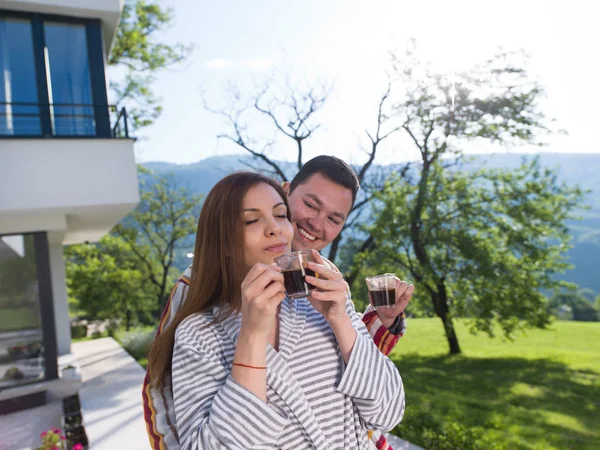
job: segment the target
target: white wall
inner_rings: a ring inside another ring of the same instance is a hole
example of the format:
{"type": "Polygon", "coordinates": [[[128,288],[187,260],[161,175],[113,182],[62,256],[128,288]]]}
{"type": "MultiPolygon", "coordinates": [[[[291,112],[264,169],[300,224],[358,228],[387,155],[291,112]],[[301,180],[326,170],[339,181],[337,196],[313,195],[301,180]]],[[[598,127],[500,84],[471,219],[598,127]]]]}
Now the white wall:
{"type": "Polygon", "coordinates": [[[128,203],[136,203],[139,199],[137,175],[134,157],[133,140],[117,139],[2,139],[0,150],[0,214],[25,213],[29,211],[86,208],[84,207],[128,203]]]}
{"type": "Polygon", "coordinates": [[[63,236],[59,233],[48,233],[48,237],[50,268],[50,272],[52,283],[52,289],[57,345],[57,351],[59,356],[69,354],[71,342],[69,317],[68,312],[68,301],[66,287],[66,278],[65,263],[63,257],[63,236]]]}
{"type": "Polygon", "coordinates": [[[95,241],[105,234],[139,203],[138,182],[132,140],[114,139],[2,139],[0,150],[0,234],[42,231],[64,232],[64,243],[95,241]]]}

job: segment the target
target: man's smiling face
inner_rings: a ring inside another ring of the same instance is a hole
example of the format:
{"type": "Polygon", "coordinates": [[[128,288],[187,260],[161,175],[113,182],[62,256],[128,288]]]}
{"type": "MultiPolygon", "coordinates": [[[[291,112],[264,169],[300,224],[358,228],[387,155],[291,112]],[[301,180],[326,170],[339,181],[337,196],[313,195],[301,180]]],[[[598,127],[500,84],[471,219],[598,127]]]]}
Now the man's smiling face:
{"type": "Polygon", "coordinates": [[[289,186],[285,187],[288,194],[288,199],[294,233],[292,244],[292,251],[313,249],[320,251],[332,242],[340,233],[352,207],[353,201],[351,190],[330,180],[319,173],[314,173],[289,194],[289,186]]]}

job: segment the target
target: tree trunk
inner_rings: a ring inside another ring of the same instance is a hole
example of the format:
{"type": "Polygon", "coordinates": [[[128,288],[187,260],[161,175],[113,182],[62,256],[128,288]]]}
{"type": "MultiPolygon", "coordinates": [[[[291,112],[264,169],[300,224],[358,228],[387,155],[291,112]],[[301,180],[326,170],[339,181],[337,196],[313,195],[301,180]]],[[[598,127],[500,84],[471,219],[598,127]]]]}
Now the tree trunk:
{"type": "Polygon", "coordinates": [[[342,232],[340,232],[340,234],[332,241],[328,257],[329,260],[334,263],[338,250],[340,241],[341,241],[342,236],[342,232]]]}
{"type": "Polygon", "coordinates": [[[461,350],[459,344],[455,331],[452,320],[448,314],[441,317],[441,319],[444,326],[445,331],[447,340],[448,341],[450,354],[460,354],[461,350]]]}
{"type": "Polygon", "coordinates": [[[442,321],[449,346],[449,350],[450,354],[460,354],[461,351],[449,310],[447,294],[444,280],[442,277],[437,284],[437,290],[431,294],[431,296],[435,311],[442,321]]]}
{"type": "Polygon", "coordinates": [[[421,222],[423,212],[426,208],[428,192],[428,183],[429,171],[433,160],[428,160],[424,157],[416,202],[411,217],[411,236],[413,244],[413,249],[421,267],[428,276],[435,281],[435,288],[430,289],[431,299],[436,313],[443,323],[445,332],[449,345],[450,354],[460,354],[461,352],[450,314],[447,293],[445,285],[444,277],[436,273],[429,261],[426,245],[427,243],[423,242],[421,232],[422,231],[421,222]]]}
{"type": "MultiPolygon", "coordinates": [[[[375,241],[372,235],[368,235],[370,236],[365,240],[361,246],[357,251],[356,254],[362,253],[366,251],[371,250],[375,247],[375,241]]],[[[354,282],[360,271],[360,267],[354,266],[352,270],[346,274],[345,279],[349,286],[352,286],[354,282]]]]}
{"type": "Polygon", "coordinates": [[[128,308],[126,311],[126,330],[127,332],[130,331],[131,326],[132,314],[130,310],[128,308]]]}

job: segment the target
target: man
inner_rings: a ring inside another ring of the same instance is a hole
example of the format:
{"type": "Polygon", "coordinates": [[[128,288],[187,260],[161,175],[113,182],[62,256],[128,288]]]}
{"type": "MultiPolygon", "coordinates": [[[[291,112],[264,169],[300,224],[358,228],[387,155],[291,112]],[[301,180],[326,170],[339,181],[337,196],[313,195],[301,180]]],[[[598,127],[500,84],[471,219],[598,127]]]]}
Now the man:
{"type": "MultiPolygon", "coordinates": [[[[340,233],[356,199],[359,187],[358,178],[350,166],[336,157],[321,155],[307,162],[290,183],[286,182],[283,187],[287,194],[294,233],[292,244],[292,251],[313,249],[320,251],[332,242],[340,233]]],[[[161,391],[151,389],[149,376],[147,372],[143,388],[144,415],[152,448],[156,450],[173,450],[179,448],[171,390],[167,387],[161,391]]],[[[389,354],[405,330],[404,311],[414,291],[414,286],[401,281],[396,286],[397,296],[396,307],[391,310],[376,312],[369,306],[362,319],[377,346],[385,355],[389,354]]],[[[188,268],[174,287],[166,306],[158,328],[157,335],[168,325],[185,300],[192,268],[188,268]]],[[[379,449],[390,449],[383,435],[377,432],[370,434],[373,447],[379,449]]],[[[338,269],[330,261],[331,268],[338,269]]]]}

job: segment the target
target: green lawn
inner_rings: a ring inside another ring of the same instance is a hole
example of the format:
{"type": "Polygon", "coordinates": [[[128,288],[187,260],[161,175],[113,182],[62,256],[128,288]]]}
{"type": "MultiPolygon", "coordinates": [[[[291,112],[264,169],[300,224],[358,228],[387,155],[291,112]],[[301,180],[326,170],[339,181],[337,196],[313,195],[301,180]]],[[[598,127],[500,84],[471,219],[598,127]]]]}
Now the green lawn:
{"type": "MultiPolygon", "coordinates": [[[[556,322],[547,330],[531,330],[512,341],[470,334],[465,324],[456,324],[463,355],[447,356],[447,345],[439,319],[409,319],[407,332],[391,356],[396,363],[403,377],[407,401],[405,422],[409,423],[413,414],[426,413],[445,423],[457,423],[482,430],[486,437],[511,449],[600,449],[600,323],[556,322]]],[[[402,424],[395,432],[402,435],[402,424]]]]}

